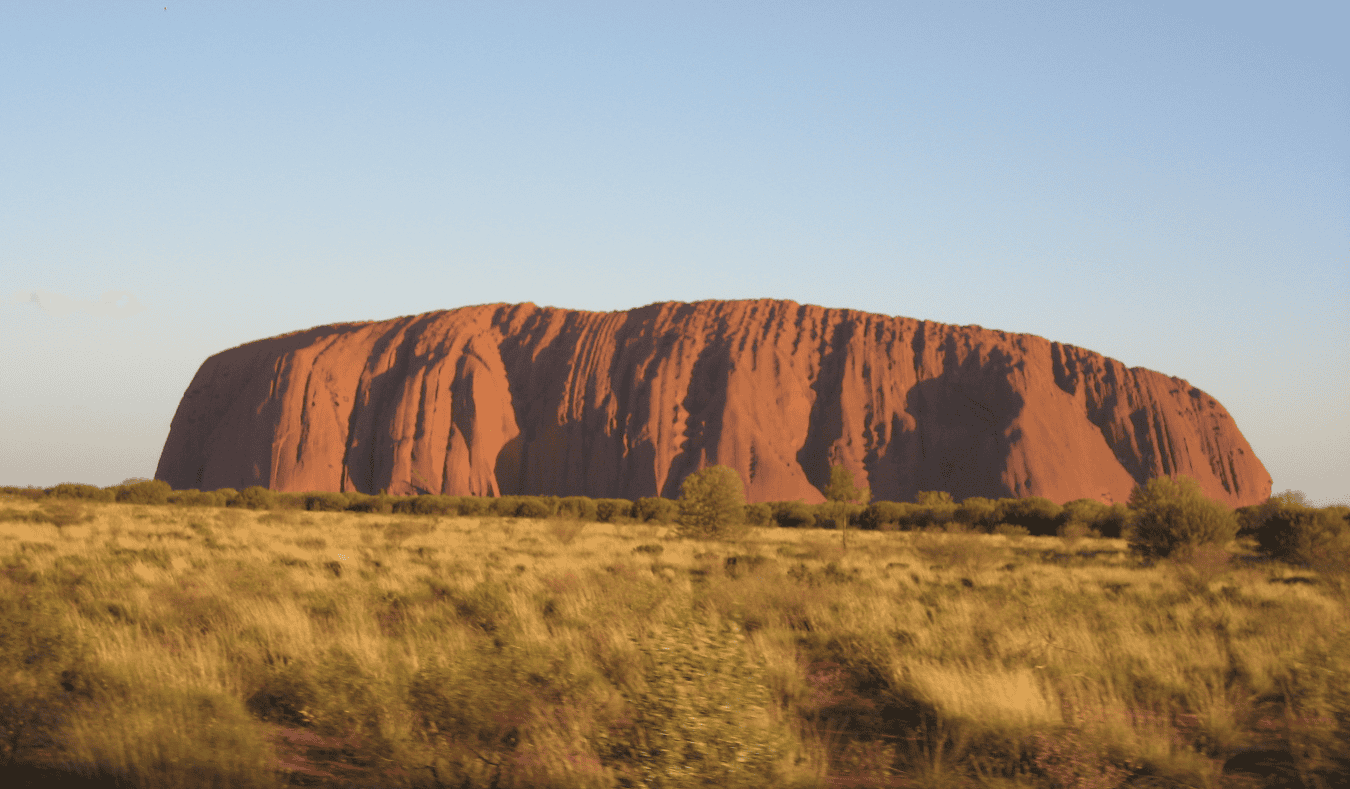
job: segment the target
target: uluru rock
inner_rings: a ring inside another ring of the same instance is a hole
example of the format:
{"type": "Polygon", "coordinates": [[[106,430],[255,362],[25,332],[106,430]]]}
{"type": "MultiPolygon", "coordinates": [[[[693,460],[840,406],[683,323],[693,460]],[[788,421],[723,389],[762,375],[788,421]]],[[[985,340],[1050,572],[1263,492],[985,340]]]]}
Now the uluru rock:
{"type": "Polygon", "coordinates": [[[1134,485],[1158,476],[1183,474],[1196,478],[1207,495],[1233,507],[1265,501],[1272,479],[1222,405],[1187,382],[1041,337],[771,300],[655,304],[623,312],[584,312],[524,304],[474,306],[379,322],[330,325],[250,343],[211,356],[195,375],[174,417],[156,476],[178,489],[262,486],[285,491],[347,491],[465,495],[543,494],[612,497],[676,496],[687,474],[716,462],[741,473],[749,502],[788,500],[822,501],[830,464],[843,463],[879,500],[908,501],[920,490],[945,490],[957,498],[1042,496],[1058,502],[1081,498],[1123,503],[1134,485]]]}

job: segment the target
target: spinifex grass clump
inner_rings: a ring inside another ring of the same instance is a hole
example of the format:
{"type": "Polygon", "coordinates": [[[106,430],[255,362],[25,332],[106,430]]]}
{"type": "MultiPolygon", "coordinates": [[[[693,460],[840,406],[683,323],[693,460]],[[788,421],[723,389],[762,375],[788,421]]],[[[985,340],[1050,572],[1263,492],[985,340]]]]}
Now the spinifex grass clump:
{"type": "MultiPolygon", "coordinates": [[[[273,510],[140,504],[18,495],[0,500],[0,758],[114,778],[141,787],[328,785],[409,787],[992,786],[1046,789],[1098,786],[1234,786],[1247,753],[1277,753],[1291,781],[1334,787],[1350,770],[1350,662],[1342,634],[1350,630],[1346,601],[1317,567],[1277,560],[1247,567],[1254,539],[1194,545],[1163,558],[1129,555],[1127,542],[1061,526],[1092,523],[1112,512],[1080,503],[1050,532],[986,519],[1012,516],[1046,531],[1047,508],[929,501],[925,525],[906,531],[920,505],[874,509],[876,525],[841,538],[839,530],[738,526],[728,533],[690,534],[692,523],[664,526],[652,507],[608,506],[609,524],[576,518],[584,502],[541,499],[552,516],[494,515],[477,499],[418,497],[385,511],[380,497],[344,497],[365,511],[326,511],[336,498],[273,510]],[[86,516],[59,526],[46,516],[49,504],[74,503],[86,516]]],[[[1336,548],[1340,525],[1272,510],[1243,522],[1293,558],[1336,548]]],[[[773,522],[802,513],[795,506],[768,507],[773,522]]],[[[253,490],[244,503],[269,499],[253,490]]]]}

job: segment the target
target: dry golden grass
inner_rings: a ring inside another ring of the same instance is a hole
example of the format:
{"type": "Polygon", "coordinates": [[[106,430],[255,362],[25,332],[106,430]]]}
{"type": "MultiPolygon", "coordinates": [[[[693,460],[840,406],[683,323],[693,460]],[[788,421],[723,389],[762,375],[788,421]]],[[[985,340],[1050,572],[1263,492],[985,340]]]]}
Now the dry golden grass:
{"type": "MultiPolygon", "coordinates": [[[[738,544],[678,540],[669,526],[90,504],[59,526],[23,520],[37,505],[7,498],[0,505],[0,599],[49,601],[55,618],[19,622],[76,646],[57,662],[74,689],[47,699],[63,712],[50,741],[15,745],[16,757],[124,778],[142,787],[283,786],[293,775],[333,786],[804,786],[1239,786],[1221,765],[1242,748],[1267,742],[1289,751],[1307,780],[1332,780],[1346,764],[1349,615],[1337,588],[1282,566],[1245,567],[1209,554],[1144,568],[1128,558],[1121,540],[851,531],[846,551],[837,531],[757,529],[738,544]]],[[[56,687],[38,668],[18,666],[9,680],[14,699],[56,687]]]]}

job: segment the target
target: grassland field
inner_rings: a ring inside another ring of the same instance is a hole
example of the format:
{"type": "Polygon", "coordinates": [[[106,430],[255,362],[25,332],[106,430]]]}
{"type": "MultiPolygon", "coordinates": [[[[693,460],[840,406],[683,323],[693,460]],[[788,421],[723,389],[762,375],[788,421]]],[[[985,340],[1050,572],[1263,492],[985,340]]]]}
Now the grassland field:
{"type": "Polygon", "coordinates": [[[1129,556],[1124,540],[923,532],[847,532],[806,529],[756,528],[738,542],[685,540],[672,526],[523,518],[427,516],[90,503],[85,520],[62,527],[33,521],[34,500],[0,496],[0,652],[5,656],[0,712],[9,769],[150,789],[186,787],[1036,787],[1040,788],[1350,786],[1350,618],[1345,580],[1254,558],[1250,543],[1149,565],[1129,556]]]}

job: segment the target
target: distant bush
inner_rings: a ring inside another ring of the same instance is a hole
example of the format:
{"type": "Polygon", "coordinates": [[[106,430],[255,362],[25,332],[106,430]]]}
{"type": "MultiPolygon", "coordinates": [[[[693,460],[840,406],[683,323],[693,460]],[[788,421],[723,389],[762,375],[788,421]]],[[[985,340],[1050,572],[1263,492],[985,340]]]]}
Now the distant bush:
{"type": "Polygon", "coordinates": [[[303,493],[283,492],[275,492],[275,495],[272,509],[287,511],[300,511],[306,509],[307,495],[303,493]]]}
{"type": "Polygon", "coordinates": [[[815,506],[816,528],[829,529],[844,529],[859,523],[862,514],[866,508],[862,505],[854,503],[828,501],[815,506]]]}
{"type": "Polygon", "coordinates": [[[771,504],[772,519],[779,527],[788,528],[813,528],[816,523],[816,516],[813,508],[801,501],[792,501],[790,502],[775,502],[771,504]]]}
{"type": "Polygon", "coordinates": [[[747,504],[744,508],[744,521],[749,525],[757,527],[764,527],[773,524],[773,510],[767,503],[758,503],[756,504],[747,504]]]}
{"type": "Polygon", "coordinates": [[[392,513],[392,500],[385,494],[371,495],[353,491],[342,494],[346,497],[348,503],[347,510],[354,512],[388,514],[392,513]]]}
{"type": "Polygon", "coordinates": [[[997,535],[1003,535],[1015,541],[1023,537],[1029,536],[1030,532],[1026,527],[1019,525],[1003,523],[999,523],[994,526],[993,533],[997,535]]]}
{"type": "Polygon", "coordinates": [[[488,505],[488,513],[494,515],[501,517],[516,517],[523,497],[512,495],[505,495],[491,499],[488,505]]]}
{"type": "Polygon", "coordinates": [[[480,516],[488,513],[490,501],[484,497],[470,496],[455,497],[456,506],[458,515],[463,517],[480,516]]]}
{"type": "Polygon", "coordinates": [[[202,507],[224,507],[227,499],[222,493],[190,489],[182,491],[174,491],[168,495],[168,504],[179,506],[202,507]]]}
{"type": "Polygon", "coordinates": [[[943,491],[921,491],[916,494],[915,503],[924,507],[932,507],[955,506],[955,503],[950,493],[943,491]]]}
{"type": "Polygon", "coordinates": [[[237,490],[230,488],[221,488],[213,492],[224,499],[225,506],[231,506],[233,503],[240,495],[237,490]]]}
{"type": "Polygon", "coordinates": [[[1255,534],[1261,553],[1277,560],[1322,572],[1350,569],[1350,524],[1339,510],[1347,508],[1316,508],[1281,503],[1264,511],[1264,517],[1255,527],[1255,534]]]}
{"type": "Polygon", "coordinates": [[[743,485],[739,473],[726,466],[714,465],[695,472],[687,477],[682,484],[678,519],[681,535],[698,539],[734,538],[742,532],[744,524],[744,500],[743,485]]]}
{"type": "Polygon", "coordinates": [[[76,499],[87,500],[97,502],[112,502],[116,500],[116,491],[112,489],[102,489],[92,485],[76,483],[62,483],[47,489],[46,495],[51,498],[76,499]]]}
{"type": "Polygon", "coordinates": [[[1151,479],[1145,486],[1136,486],[1130,495],[1129,506],[1136,514],[1129,542],[1130,551],[1145,558],[1168,558],[1198,546],[1211,545],[1222,547],[1236,537],[1238,525],[1234,512],[1219,502],[1206,498],[1195,480],[1182,476],[1175,478],[1162,477],[1151,479]]]}
{"type": "Polygon", "coordinates": [[[678,503],[674,500],[656,497],[639,498],[634,504],[634,517],[641,522],[666,523],[673,523],[678,517],[678,503]]]}
{"type": "Polygon", "coordinates": [[[346,511],[349,505],[349,500],[344,494],[336,492],[321,492],[305,494],[305,509],[312,511],[339,512],[346,511]]]}
{"type": "Polygon", "coordinates": [[[598,516],[595,502],[588,497],[580,496],[563,497],[557,502],[556,514],[560,517],[577,519],[583,521],[596,521],[598,516]]]}
{"type": "Polygon", "coordinates": [[[116,490],[116,502],[146,505],[158,505],[167,504],[169,494],[173,492],[171,487],[168,483],[161,480],[147,480],[125,485],[114,486],[111,490],[116,490]]]}
{"type": "Polygon", "coordinates": [[[963,524],[971,529],[989,533],[997,523],[997,502],[983,497],[973,497],[963,500],[953,513],[953,520],[963,524]]]}
{"type": "Polygon", "coordinates": [[[1058,530],[1059,521],[1063,508],[1045,497],[1001,498],[997,503],[997,522],[1020,525],[1028,529],[1031,534],[1037,536],[1055,536],[1058,530]]]}
{"type": "Polygon", "coordinates": [[[526,496],[521,501],[517,508],[516,516],[536,519],[544,519],[553,517],[556,505],[548,497],[526,496]]]}
{"type": "Polygon", "coordinates": [[[623,499],[599,499],[595,501],[597,509],[597,519],[601,522],[612,523],[633,518],[633,502],[623,499]]]}
{"type": "Polygon", "coordinates": [[[33,500],[39,500],[48,496],[46,492],[43,488],[29,487],[22,488],[13,486],[0,487],[0,493],[26,498],[33,500]]]}
{"type": "Polygon", "coordinates": [[[458,514],[458,503],[454,498],[441,495],[421,495],[410,498],[404,508],[407,513],[421,515],[435,515],[442,516],[458,514]]]}
{"type": "Polygon", "coordinates": [[[272,509],[276,500],[276,494],[267,488],[260,486],[250,486],[241,491],[239,496],[229,505],[252,510],[272,509]]]}

